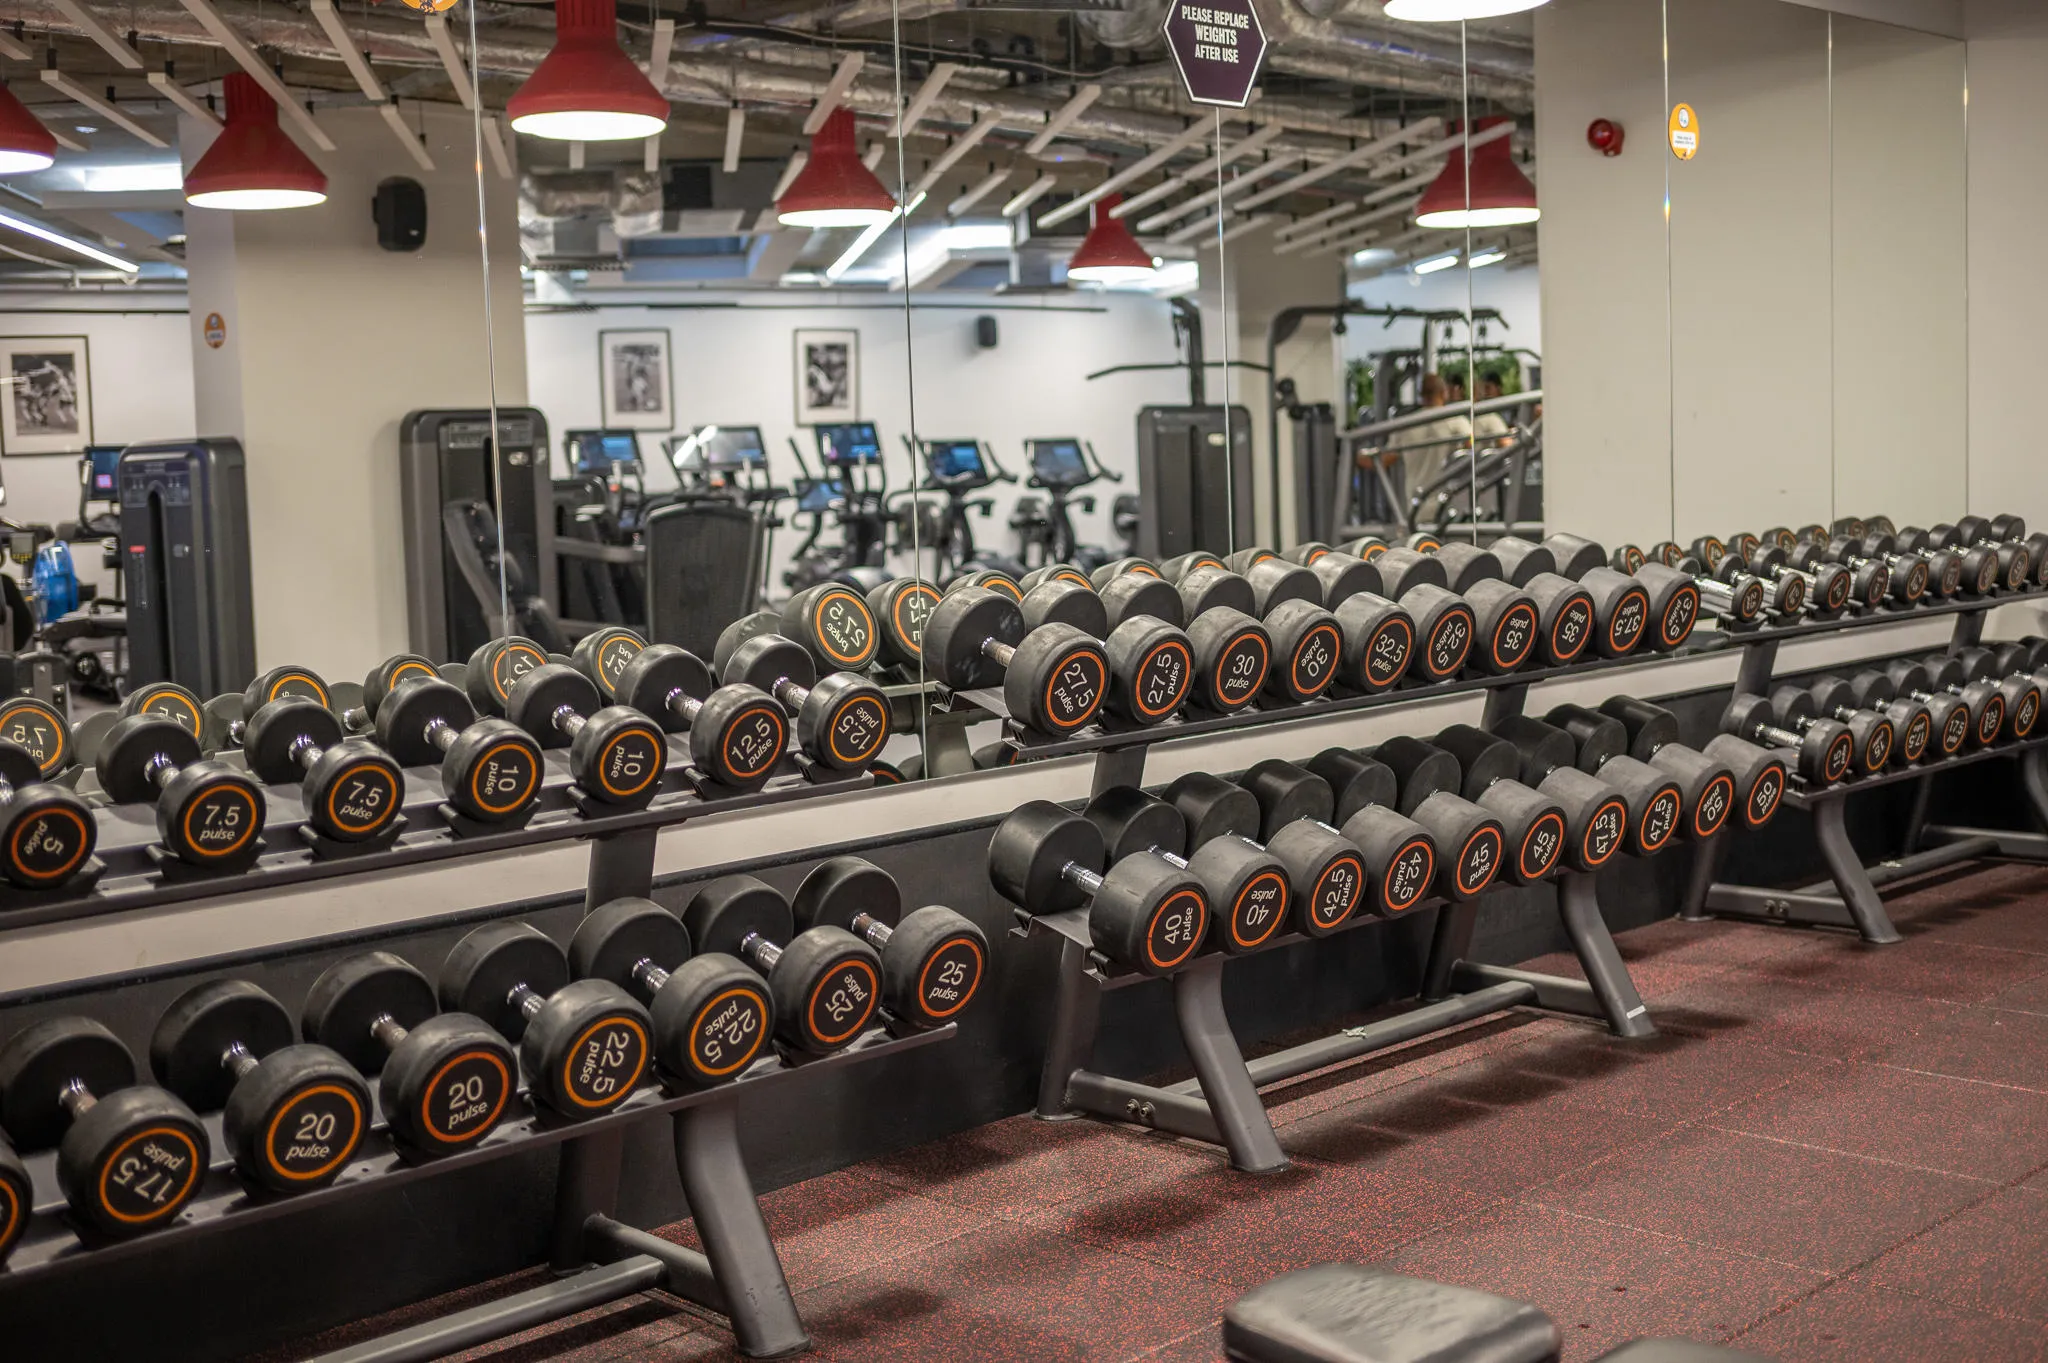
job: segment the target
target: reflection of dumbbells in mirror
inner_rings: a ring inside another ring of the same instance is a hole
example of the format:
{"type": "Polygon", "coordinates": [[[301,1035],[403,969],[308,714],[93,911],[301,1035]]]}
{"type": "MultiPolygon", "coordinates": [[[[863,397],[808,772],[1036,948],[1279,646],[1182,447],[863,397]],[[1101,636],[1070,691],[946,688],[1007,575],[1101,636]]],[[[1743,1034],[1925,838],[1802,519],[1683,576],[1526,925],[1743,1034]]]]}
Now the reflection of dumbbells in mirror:
{"type": "Polygon", "coordinates": [[[237,871],[252,863],[262,847],[259,837],[266,805],[260,788],[248,773],[201,756],[198,738],[176,721],[151,714],[135,714],[117,721],[104,733],[95,763],[96,776],[109,799],[117,803],[154,803],[160,840],[167,853],[188,865],[237,871]]]}
{"type": "MultiPolygon", "coordinates": [[[[1797,542],[1789,551],[1774,542],[1764,545],[1747,561],[1747,569],[1772,585],[1771,609],[1786,620],[1802,615],[1816,620],[1835,619],[1850,607],[1854,583],[1849,569],[1822,559],[1819,546],[1810,540],[1797,542]]],[[[1725,560],[1722,571],[1724,577],[1733,570],[1725,560]]]]}
{"type": "Polygon", "coordinates": [[[15,696],[0,699],[0,742],[11,743],[26,752],[36,762],[39,780],[50,781],[80,760],[68,721],[51,704],[33,696],[15,696]]]}
{"type": "Polygon", "coordinates": [[[1534,597],[1507,581],[1505,565],[1493,554],[1462,544],[1446,544],[1432,554],[1399,547],[1385,551],[1371,563],[1381,576],[1385,597],[1398,602],[1413,619],[1418,641],[1410,672],[1429,682],[1449,680],[1468,665],[1482,672],[1499,675],[1514,672],[1534,660],[1543,637],[1541,611],[1534,597]]]}
{"type": "Polygon", "coordinates": [[[865,671],[875,660],[882,641],[875,613],[860,594],[840,583],[821,583],[797,593],[778,611],[760,611],[732,623],[719,634],[709,663],[715,675],[725,675],[732,653],[749,639],[763,633],[778,633],[808,649],[823,670],[865,671]]]}
{"type": "Polygon", "coordinates": [[[797,933],[790,905],[779,892],[753,876],[737,875],[719,878],[699,889],[681,916],[697,951],[729,955],[747,964],[767,980],[774,1003],[775,1035],[786,1047],[812,1054],[830,1054],[852,1044],[868,1028],[879,1000],[881,965],[875,950],[846,930],[828,924],[797,933]]]}
{"type": "MultiPolygon", "coordinates": [[[[1890,563],[1862,554],[1862,537],[1841,535],[1801,540],[1803,545],[1812,545],[1820,561],[1838,564],[1850,573],[1849,607],[1861,611],[1870,611],[1883,606],[1893,595],[1893,575],[1890,563]]],[[[1924,592],[1924,565],[1912,560],[1910,580],[1917,581],[1924,592]]]]}
{"type": "MultiPolygon", "coordinates": [[[[1363,755],[1389,769],[1397,785],[1392,809],[1428,830],[1437,851],[1432,889],[1437,896],[1454,901],[1473,899],[1490,887],[1502,872],[1508,850],[1507,827],[1492,811],[1460,795],[1466,784],[1458,761],[1440,748],[1411,736],[1399,734],[1363,755]]],[[[1352,831],[1356,816],[1342,826],[1345,833],[1363,846],[1363,839],[1352,831]]],[[[1518,861],[1524,848],[1516,847],[1518,861]]]]}
{"type": "Polygon", "coordinates": [[[734,651],[723,676],[727,685],[747,685],[777,698],[794,721],[798,747],[816,763],[835,773],[863,772],[879,755],[890,734],[889,703],[879,688],[864,676],[848,671],[832,672],[820,680],[811,652],[793,640],[772,633],[753,636],[734,651]]]}
{"type": "Polygon", "coordinates": [[[759,975],[731,956],[715,954],[690,955],[689,933],[675,914],[651,900],[630,897],[613,900],[592,911],[580,922],[567,951],[573,975],[580,980],[606,980],[648,1003],[656,1066],[665,1083],[688,1089],[703,1089],[734,1080],[759,1057],[774,1025],[774,1004],[759,975]]]}
{"type": "Polygon", "coordinates": [[[655,796],[666,764],[666,737],[644,712],[624,705],[609,704],[592,679],[574,666],[551,662],[533,641],[512,637],[485,644],[472,655],[466,690],[479,712],[508,720],[544,747],[568,747],[571,777],[585,796],[598,803],[626,808],[642,807],[655,796]]]}
{"type": "Polygon", "coordinates": [[[436,675],[423,675],[410,669],[382,695],[373,715],[376,740],[402,767],[438,765],[447,803],[460,815],[479,823],[492,824],[516,821],[529,811],[540,790],[544,762],[537,742],[517,726],[499,717],[480,718],[464,691],[436,675]]]}
{"type": "Polygon", "coordinates": [[[1131,609],[1143,596],[1163,591],[1178,618],[1178,603],[1170,586],[1159,579],[1133,573],[1110,580],[1108,599],[1082,581],[1063,576],[1043,577],[1024,593],[1019,606],[1027,632],[1052,623],[1066,624],[1101,642],[1109,664],[1111,685],[1102,707],[1128,723],[1144,727],[1164,722],[1182,708],[1191,692],[1194,648],[1186,633],[1168,619],[1131,609]],[[1119,590],[1123,583],[1145,584],[1146,592],[1119,590]]]}
{"type": "Polygon", "coordinates": [[[1416,817],[1428,826],[1444,817],[1426,808],[1435,791],[1451,794],[1470,807],[1458,811],[1470,823],[1473,810],[1491,820],[1500,840],[1494,877],[1516,885],[1533,885],[1546,879],[1564,866],[1572,832],[1565,807],[1557,798],[1522,782],[1520,757],[1514,747],[1470,726],[1452,726],[1428,742],[1405,736],[1390,740],[1374,752],[1395,774],[1401,801],[1416,801],[1416,817]]]}
{"type": "Polygon", "coordinates": [[[367,1082],[341,1055],[319,1044],[295,1043],[293,1021],[285,1007],[260,987],[242,980],[223,980],[195,987],[173,1002],[160,1019],[150,1045],[151,1068],[162,1085],[201,1111],[221,1110],[224,1141],[244,1179],[270,1192],[295,1193],[323,1186],[339,1175],[369,1129],[372,1110],[367,1082]]]}
{"type": "Polygon", "coordinates": [[[1106,958],[1144,974],[1165,975],[1184,965],[1200,949],[1208,932],[1210,910],[1201,881],[1183,867],[1146,852],[1107,864],[1105,842],[1096,824],[1047,801],[1030,801],[1017,807],[996,830],[990,841],[988,866],[992,887],[1028,915],[1041,916],[1087,906],[1091,942],[1106,958]]]}
{"type": "Polygon", "coordinates": [[[1834,536],[1827,543],[1823,554],[1828,560],[1850,568],[1861,591],[1858,595],[1873,607],[1883,601],[1870,601],[1868,595],[1879,575],[1884,579],[1888,598],[1901,605],[1918,604],[1934,585],[1931,564],[1922,556],[1896,553],[1894,536],[1873,530],[1862,537],[1834,536]]]}
{"type": "MultiPolygon", "coordinates": [[[[1485,551],[1500,567],[1504,582],[1525,592],[1538,608],[1536,650],[1530,665],[1550,667],[1565,666],[1577,661],[1594,644],[1599,623],[1593,594],[1583,585],[1559,572],[1555,554],[1543,545],[1513,536],[1495,539],[1485,551]]],[[[1630,600],[1625,583],[1610,587],[1623,600],[1630,600]]],[[[1463,549],[1452,557],[1463,559],[1463,549]]]]}
{"type": "Polygon", "coordinates": [[[329,707],[307,697],[287,695],[259,707],[241,726],[240,741],[251,772],[268,785],[298,783],[310,826],[324,837],[340,842],[369,842],[396,829],[405,790],[403,772],[395,759],[368,740],[345,737],[342,722],[329,707]]]}
{"type": "MultiPolygon", "coordinates": [[[[1902,659],[1886,665],[1885,671],[1902,693],[1927,704],[1938,725],[1952,718],[1937,712],[1937,697],[1959,702],[1967,717],[1969,743],[1978,747],[1990,746],[2006,734],[2008,722],[2008,687],[1976,674],[1957,656],[1930,655],[1917,665],[1902,659]]],[[[2024,692],[2013,695],[2012,700],[2024,699],[2024,692]]]]}
{"type": "MultiPolygon", "coordinates": [[[[1094,796],[1083,815],[1102,832],[1105,861],[1114,867],[1133,857],[1150,857],[1187,871],[1197,879],[1219,925],[1212,946],[1231,955],[1255,949],[1270,940],[1287,922],[1293,886],[1289,866],[1245,835],[1222,836],[1233,831],[1225,825],[1215,834],[1204,828],[1205,841],[1193,846],[1183,815],[1172,805],[1131,787],[1113,787],[1094,796]]],[[[1184,780],[1170,789],[1199,800],[1205,792],[1192,791],[1184,780]]]]}
{"type": "Polygon", "coordinates": [[[972,1001],[988,965],[988,943],[982,930],[962,914],[942,905],[926,905],[904,915],[901,890],[894,877],[861,857],[843,856],[825,860],[806,877],[791,900],[795,926],[801,933],[825,925],[844,929],[876,949],[882,969],[882,1001],[891,1016],[914,1028],[938,1027],[954,1019],[972,1001]]]}
{"type": "Polygon", "coordinates": [[[200,1120],[183,1101],[164,1089],[137,1084],[136,1065],[127,1047],[100,1023],[83,1017],[58,1017],[28,1027],[0,1050],[0,1126],[22,1152],[56,1147],[58,1185],[79,1224],[96,1238],[119,1238],[159,1228],[177,1216],[201,1184],[209,1159],[209,1141],[200,1120]]]}
{"type": "MultiPolygon", "coordinates": [[[[877,587],[868,593],[866,603],[876,625],[877,649],[875,657],[876,668],[907,680],[916,678],[921,654],[922,631],[931,611],[941,598],[939,591],[929,582],[913,577],[900,577],[877,587]]],[[[1086,584],[1086,575],[1079,575],[1082,583],[1086,584]]]]}
{"type": "Polygon", "coordinates": [[[780,703],[763,691],[745,684],[715,687],[710,671],[699,657],[671,644],[647,645],[636,633],[619,627],[606,627],[584,641],[597,640],[589,649],[580,644],[574,662],[607,699],[647,716],[663,727],[688,734],[692,764],[709,782],[738,791],[755,791],[773,777],[787,745],[788,724],[780,703]]]}
{"type": "Polygon", "coordinates": [[[1954,656],[1973,683],[1989,682],[1996,686],[2004,707],[2004,721],[1997,735],[1999,741],[2022,741],[2032,736],[2040,717],[2042,698],[2040,680],[2032,675],[2030,670],[2014,666],[2009,658],[2003,659],[1997,651],[1980,646],[1960,649],[1954,656]]]}
{"type": "Polygon", "coordinates": [[[476,1145],[501,1121],[516,1087],[515,1060],[507,1041],[475,1015],[437,1012],[435,988],[421,972],[393,954],[377,951],[350,957],[331,967],[313,983],[302,1010],[301,1033],[308,1041],[330,1048],[366,1076],[377,1076],[380,1108],[394,1138],[411,1152],[429,1156],[449,1154],[476,1145]]]}
{"type": "Polygon", "coordinates": [[[629,1098],[644,1074],[650,1050],[651,1023],[646,1010],[609,979],[572,979],[565,953],[546,935],[524,923],[504,922],[478,927],[455,944],[442,967],[437,993],[446,1012],[473,1016],[519,1046],[520,1064],[533,1097],[552,1111],[573,1118],[590,1118],[610,1111],[629,1098]]]}
{"type": "Polygon", "coordinates": [[[10,884],[26,889],[50,889],[64,884],[87,866],[97,842],[97,820],[83,799],[64,786],[46,782],[41,765],[27,749],[0,738],[0,872],[10,884]]]}
{"type": "Polygon", "coordinates": [[[1496,727],[1504,736],[1532,732],[1527,726],[1538,723],[1565,734],[1575,747],[1575,766],[1614,787],[1628,802],[1632,820],[1622,850],[1639,858],[1654,855],[1688,828],[1704,804],[1719,812],[1713,828],[1727,815],[1733,783],[1725,766],[1691,764],[1683,783],[1664,770],[1630,754],[1628,732],[1618,719],[1573,704],[1554,707],[1541,722],[1521,717],[1505,719],[1496,727]]]}
{"type": "Polygon", "coordinates": [[[967,587],[945,596],[927,621],[922,642],[925,672],[956,692],[1000,684],[1010,716],[1027,729],[1056,735],[1072,733],[1090,723],[1106,697],[1111,671],[1106,653],[1098,642],[1070,625],[1053,623],[1028,631],[1018,602],[985,588],[967,587]]]}
{"type": "Polygon", "coordinates": [[[1344,647],[1343,628],[1323,604],[1323,589],[1314,574],[1263,549],[1236,552],[1220,565],[1212,556],[1183,555],[1173,562],[1174,584],[1195,656],[1196,693],[1191,704],[1213,714],[1233,714],[1262,695],[1277,703],[1302,703],[1324,693],[1339,677],[1344,647]]]}
{"type": "Polygon", "coordinates": [[[1596,615],[1595,650],[1606,656],[1623,656],[1639,645],[1653,651],[1670,651],[1687,641],[1700,615],[1700,589],[1690,573],[1645,559],[1634,546],[1624,546],[1610,556],[1598,544],[1583,537],[1562,533],[1549,536],[1542,544],[1550,550],[1562,576],[1579,582],[1595,596],[1596,615]],[[1643,591],[1639,624],[1625,586],[1633,585],[1643,591]]]}
{"type": "Polygon", "coordinates": [[[1755,743],[1792,751],[1792,768],[1805,783],[1815,786],[1830,785],[1847,778],[1856,768],[1856,742],[1846,726],[1835,720],[1818,717],[1809,696],[1801,725],[1797,729],[1783,726],[1768,697],[1738,692],[1724,710],[1719,726],[1722,732],[1755,743]]]}

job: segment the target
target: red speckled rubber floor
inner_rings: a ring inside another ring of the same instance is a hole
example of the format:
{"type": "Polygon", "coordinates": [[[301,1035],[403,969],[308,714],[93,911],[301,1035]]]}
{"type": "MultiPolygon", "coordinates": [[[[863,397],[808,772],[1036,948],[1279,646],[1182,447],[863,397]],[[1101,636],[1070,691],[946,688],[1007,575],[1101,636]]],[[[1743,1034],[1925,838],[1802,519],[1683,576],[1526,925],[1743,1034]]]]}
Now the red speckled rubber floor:
{"type": "MultiPolygon", "coordinates": [[[[1219,1360],[1219,1312],[1236,1293],[1285,1269],[1335,1258],[1371,1262],[1530,1300],[1560,1321],[1573,1360],[1647,1334],[1724,1341],[1779,1360],[1919,1363],[2048,1360],[2048,871],[1991,864],[1889,902],[1906,941],[1877,950],[1838,936],[1729,924],[1657,924],[1619,939],[1663,1034],[1648,1043],[1618,1042],[1585,1025],[1520,1014],[1267,1091],[1268,1108],[1296,1167],[1265,1179],[1232,1174],[1216,1151],[1130,1129],[1016,1118],[768,1195],[763,1206],[820,1360],[1052,1363],[1056,1360],[1219,1360]]],[[[723,1323],[648,1295],[462,1355],[476,1361],[737,1359],[723,1323]]],[[[448,1309],[435,1302],[321,1338],[327,1348],[448,1309]]],[[[523,1276],[462,1295],[461,1304],[536,1281],[523,1276]]],[[[691,1243],[687,1222],[662,1233],[691,1243]]]]}

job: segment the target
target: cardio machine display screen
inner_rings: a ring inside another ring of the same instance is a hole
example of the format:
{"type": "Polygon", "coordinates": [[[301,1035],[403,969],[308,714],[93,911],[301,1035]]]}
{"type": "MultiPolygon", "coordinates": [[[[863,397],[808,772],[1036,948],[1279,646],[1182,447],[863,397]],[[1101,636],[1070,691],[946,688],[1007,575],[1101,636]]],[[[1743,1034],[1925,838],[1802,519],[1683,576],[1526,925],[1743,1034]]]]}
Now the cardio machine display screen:
{"type": "Polygon", "coordinates": [[[875,423],[864,422],[814,426],[820,460],[828,465],[875,464],[881,461],[880,441],[875,423]]]}
{"type": "Polygon", "coordinates": [[[88,446],[86,456],[87,468],[88,498],[92,500],[117,500],[117,482],[119,459],[123,447],[108,445],[88,446]]]}
{"type": "Polygon", "coordinates": [[[677,469],[730,469],[766,467],[765,445],[760,428],[749,426],[723,426],[711,425],[700,428],[676,443],[671,454],[671,461],[677,469]]]}
{"type": "Polygon", "coordinates": [[[637,464],[639,460],[637,437],[631,431],[572,431],[565,436],[575,471],[582,474],[607,475],[614,464],[637,464]]]}
{"type": "Polygon", "coordinates": [[[1091,476],[1078,441],[1070,439],[1043,439],[1031,441],[1031,459],[1034,473],[1041,483],[1057,486],[1075,486],[1088,482],[1091,476]]]}
{"type": "Polygon", "coordinates": [[[931,476],[936,481],[977,480],[986,479],[986,470],[978,442],[967,440],[952,441],[932,441],[926,443],[926,461],[931,476]]]}
{"type": "Polygon", "coordinates": [[[831,509],[835,502],[844,502],[846,494],[843,483],[835,479],[800,479],[795,481],[796,509],[799,513],[821,514],[831,509]]]}

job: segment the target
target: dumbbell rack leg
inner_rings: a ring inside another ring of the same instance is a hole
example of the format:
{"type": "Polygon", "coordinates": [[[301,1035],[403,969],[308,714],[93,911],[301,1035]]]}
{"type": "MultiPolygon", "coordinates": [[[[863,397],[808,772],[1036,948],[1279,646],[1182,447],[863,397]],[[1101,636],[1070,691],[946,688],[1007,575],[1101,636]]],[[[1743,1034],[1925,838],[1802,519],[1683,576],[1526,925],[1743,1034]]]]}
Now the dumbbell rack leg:
{"type": "Polygon", "coordinates": [[[1560,912],[1589,985],[1611,1030],[1618,1036],[1637,1040],[1657,1034],[1599,907],[1596,876],[1588,872],[1570,872],[1559,886],[1560,912]]]}
{"type": "Polygon", "coordinates": [[[1729,834],[1725,830],[1696,848],[1678,915],[1681,920],[1691,922],[1709,921],[1713,916],[1706,905],[1723,862],[1729,834]]]}
{"type": "Polygon", "coordinates": [[[1598,904],[1596,876],[1588,872],[1569,872],[1558,883],[1559,907],[1564,926],[1585,977],[1583,981],[1510,967],[1476,963],[1467,959],[1477,914],[1476,900],[1443,908],[1425,969],[1424,997],[1433,1006],[1505,986],[1525,988],[1527,995],[1500,1006],[1523,1005],[1605,1021],[1615,1035],[1629,1040],[1656,1036],[1656,1029],[1613,940],[1598,904]]]}
{"type": "MultiPolygon", "coordinates": [[[[1705,908],[1712,914],[1747,920],[1800,926],[1851,928],[1872,945],[1892,944],[1902,940],[1883,907],[1872,872],[1863,865],[1848,836],[1844,814],[1846,799],[1840,796],[1819,801],[1812,806],[1816,836],[1835,894],[1826,893],[1830,881],[1788,890],[1722,883],[1713,883],[1706,896],[1705,908]]],[[[1898,879],[1972,855],[1941,848],[1939,853],[1924,853],[1892,863],[1883,874],[1884,880],[1898,879]]]]}
{"type": "Polygon", "coordinates": [[[757,1201],[740,1149],[737,1130],[737,1091],[724,1099],[682,1110],[675,1117],[675,1154],[686,1198],[712,1270],[727,1302],[727,1314],[742,1353],[751,1358],[778,1358],[806,1352],[810,1346],[757,1201]]]}
{"type": "Polygon", "coordinates": [[[1044,1120],[1068,1120],[1081,1115],[1069,1103],[1070,1079],[1090,1063],[1098,1033],[1101,996],[1100,985],[1087,973],[1088,950],[1072,938],[1062,938],[1054,1010],[1046,1058],[1042,1070],[1035,1115],[1044,1120]]]}
{"type": "Polygon", "coordinates": [[[1180,1031],[1201,1085],[1201,1090],[1236,1169],[1261,1174],[1286,1169],[1290,1162],[1280,1146],[1227,1019],[1221,994],[1223,955],[1203,956],[1174,978],[1176,1013],[1180,1031]]]}

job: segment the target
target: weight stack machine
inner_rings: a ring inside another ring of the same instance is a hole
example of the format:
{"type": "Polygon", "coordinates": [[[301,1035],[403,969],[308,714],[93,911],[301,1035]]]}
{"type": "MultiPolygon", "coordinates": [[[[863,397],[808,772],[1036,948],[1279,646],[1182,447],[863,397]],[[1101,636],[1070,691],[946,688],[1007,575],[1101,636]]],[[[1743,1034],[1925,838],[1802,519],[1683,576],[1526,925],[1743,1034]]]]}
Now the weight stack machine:
{"type": "Polygon", "coordinates": [[[239,441],[223,438],[133,445],[121,453],[117,474],[124,581],[127,600],[130,687],[169,680],[207,696],[242,690],[256,673],[245,456],[239,441]]]}

